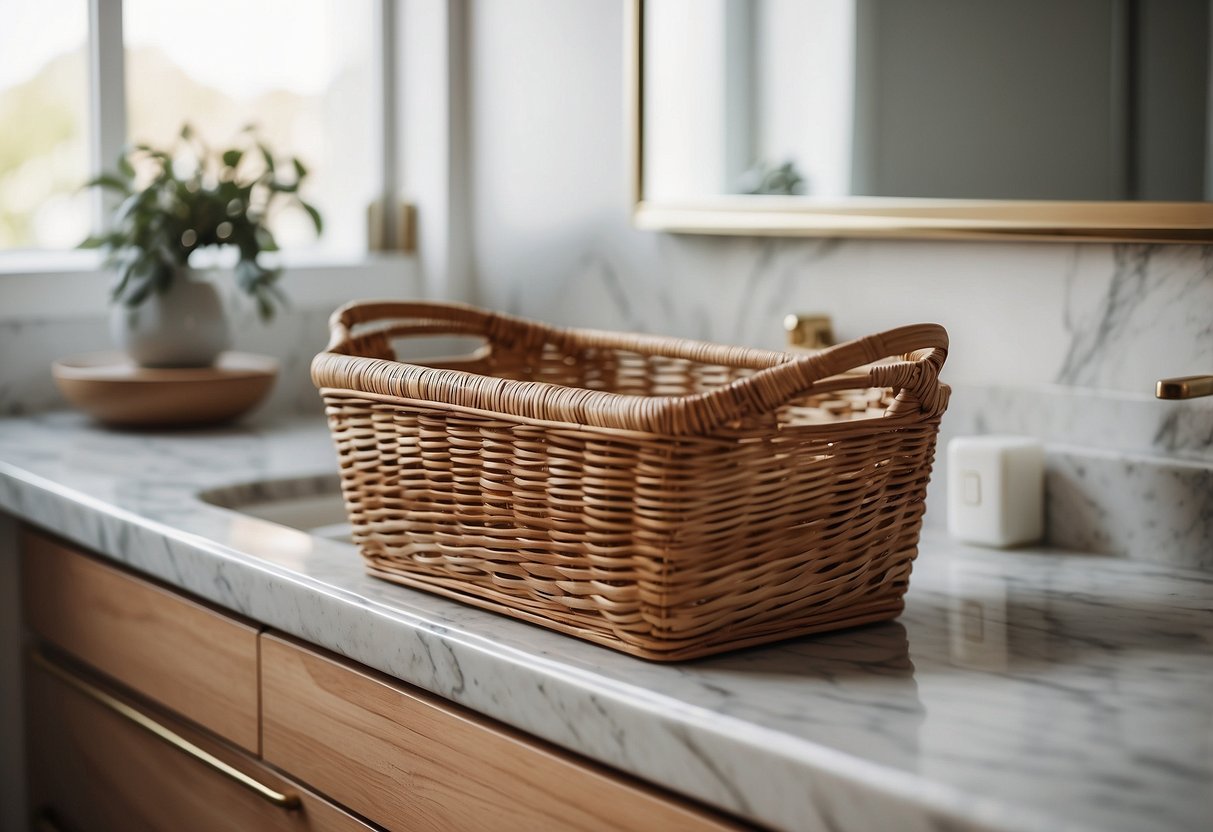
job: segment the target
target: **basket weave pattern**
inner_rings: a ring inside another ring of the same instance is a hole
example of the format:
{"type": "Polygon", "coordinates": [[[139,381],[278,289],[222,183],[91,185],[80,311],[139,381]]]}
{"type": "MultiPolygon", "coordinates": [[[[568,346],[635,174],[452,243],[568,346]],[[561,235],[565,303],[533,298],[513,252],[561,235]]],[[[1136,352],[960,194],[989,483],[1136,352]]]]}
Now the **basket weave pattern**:
{"type": "Polygon", "coordinates": [[[649,659],[684,659],[803,634],[893,618],[901,611],[917,544],[938,425],[949,391],[936,380],[948,343],[941,327],[920,324],[850,343],[811,357],[663,338],[559,329],[456,305],[363,303],[346,306],[332,317],[333,341],[312,365],[340,458],[343,491],[357,542],[373,575],[509,614],[649,659]],[[488,345],[470,358],[421,366],[396,362],[393,339],[418,334],[481,335],[488,345]],[[900,362],[863,366],[904,352],[900,362]]]}

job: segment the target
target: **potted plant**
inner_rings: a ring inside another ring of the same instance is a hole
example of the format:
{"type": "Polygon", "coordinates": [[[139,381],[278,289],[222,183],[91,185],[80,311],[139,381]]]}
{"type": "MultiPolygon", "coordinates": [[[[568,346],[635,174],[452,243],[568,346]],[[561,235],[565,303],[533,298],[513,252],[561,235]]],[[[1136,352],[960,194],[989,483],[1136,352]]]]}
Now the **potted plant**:
{"type": "Polygon", "coordinates": [[[269,319],[284,297],[277,284],[282,271],[261,261],[262,254],[279,250],[266,221],[272,208],[294,203],[308,214],[318,235],[323,228],[319,211],[299,197],[299,187],[309,173],[297,158],[280,158],[248,127],[231,147],[213,152],[187,124],[166,150],[138,144],[118,159],[116,170],[101,175],[87,183],[121,195],[109,232],[88,238],[80,247],[104,250],[107,265],[115,269],[111,330],[115,339],[141,367],[209,366],[231,342],[222,300],[208,275],[191,266],[191,256],[200,249],[231,247],[237,256],[234,272],[235,284],[255,301],[261,319],[269,319]]]}

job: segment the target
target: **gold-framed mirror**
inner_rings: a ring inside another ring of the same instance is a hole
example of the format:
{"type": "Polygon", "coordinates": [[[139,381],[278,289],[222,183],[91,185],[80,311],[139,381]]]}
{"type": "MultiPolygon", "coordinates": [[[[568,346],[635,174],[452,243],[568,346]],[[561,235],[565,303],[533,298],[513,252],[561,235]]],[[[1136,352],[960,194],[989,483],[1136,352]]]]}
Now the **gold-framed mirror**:
{"type": "Polygon", "coordinates": [[[1213,243],[1213,139],[1209,48],[1213,23],[1206,0],[1147,3],[1136,0],[814,0],[625,0],[628,17],[628,105],[634,226],[642,229],[703,234],[1213,243]]]}

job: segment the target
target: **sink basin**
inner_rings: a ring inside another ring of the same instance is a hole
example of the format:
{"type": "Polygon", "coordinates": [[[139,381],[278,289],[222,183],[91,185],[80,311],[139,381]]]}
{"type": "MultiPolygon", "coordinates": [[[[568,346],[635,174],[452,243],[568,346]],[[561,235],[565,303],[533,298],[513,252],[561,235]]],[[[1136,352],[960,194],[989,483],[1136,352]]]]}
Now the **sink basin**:
{"type": "Polygon", "coordinates": [[[211,490],[198,495],[204,502],[246,515],[302,531],[318,537],[352,543],[352,533],[336,476],[326,476],[285,480],[263,481],[211,490]]]}

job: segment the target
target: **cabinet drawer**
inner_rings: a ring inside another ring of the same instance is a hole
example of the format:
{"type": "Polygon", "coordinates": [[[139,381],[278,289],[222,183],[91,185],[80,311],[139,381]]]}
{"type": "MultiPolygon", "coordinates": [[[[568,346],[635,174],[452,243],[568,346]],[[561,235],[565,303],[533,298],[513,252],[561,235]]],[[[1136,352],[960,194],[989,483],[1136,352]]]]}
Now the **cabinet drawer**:
{"type": "Polygon", "coordinates": [[[259,746],[257,629],[106,564],[39,533],[25,529],[22,541],[22,576],[27,621],[33,632],[94,668],[236,744],[255,753],[259,746]]]}
{"type": "Polygon", "coordinates": [[[37,659],[27,664],[30,805],[45,821],[39,828],[100,832],[212,832],[216,830],[282,832],[367,832],[373,828],[223,743],[136,703],[56,664],[37,659]],[[149,724],[172,733],[169,737],[151,732],[149,724]],[[115,711],[114,700],[134,714],[115,711]],[[195,750],[211,757],[210,761],[193,756],[195,750]],[[273,795],[288,806],[276,805],[267,795],[273,795]],[[194,748],[182,748],[182,739],[194,748]]]}
{"type": "Polygon", "coordinates": [[[737,828],[710,814],[425,693],[275,635],[262,634],[262,744],[264,760],[287,771],[374,822],[395,830],[716,830],[737,828]]]}

